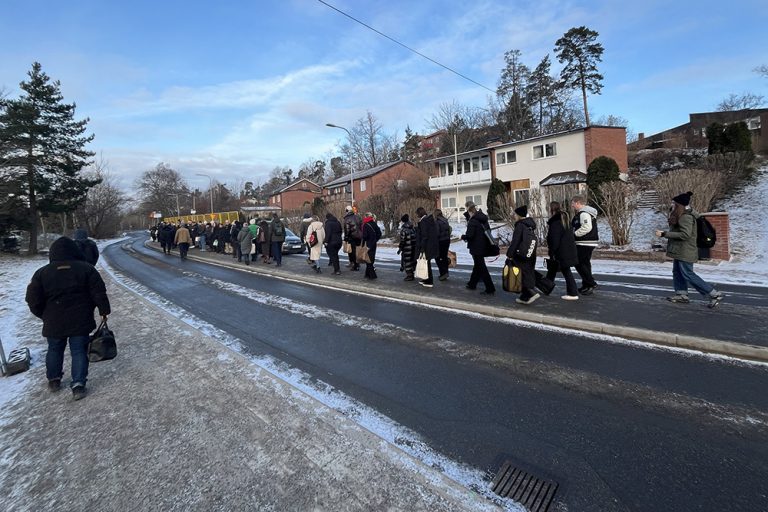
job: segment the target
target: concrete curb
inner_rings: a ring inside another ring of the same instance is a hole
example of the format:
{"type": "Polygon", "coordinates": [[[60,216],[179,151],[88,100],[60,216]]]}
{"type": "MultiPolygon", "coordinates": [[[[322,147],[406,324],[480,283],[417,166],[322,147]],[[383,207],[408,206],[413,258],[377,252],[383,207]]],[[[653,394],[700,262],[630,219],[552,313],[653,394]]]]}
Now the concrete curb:
{"type": "MultiPolygon", "coordinates": [[[[462,303],[463,311],[527,322],[535,324],[617,337],[664,346],[715,354],[759,362],[768,362],[768,347],[759,346],[652,330],[633,327],[613,325],[599,322],[548,315],[541,313],[511,309],[472,303],[462,303]]],[[[244,266],[215,261],[188,254],[188,258],[200,262],[273,277],[300,284],[338,289],[388,299],[393,299],[452,309],[456,308],[456,301],[439,297],[419,296],[390,289],[382,290],[366,286],[337,281],[320,276],[314,277],[321,282],[312,282],[284,271],[252,265],[244,266]]],[[[146,240],[145,247],[160,252],[146,240]]]]}

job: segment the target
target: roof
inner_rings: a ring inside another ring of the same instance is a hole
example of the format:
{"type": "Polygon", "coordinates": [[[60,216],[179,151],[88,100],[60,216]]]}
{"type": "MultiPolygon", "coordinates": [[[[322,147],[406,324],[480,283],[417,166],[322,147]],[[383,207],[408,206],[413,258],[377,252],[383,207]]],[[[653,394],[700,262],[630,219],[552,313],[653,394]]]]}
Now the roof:
{"type": "Polygon", "coordinates": [[[313,185],[319,189],[323,187],[306,178],[301,178],[282,188],[276,191],[269,195],[271,196],[276,195],[282,193],[286,191],[295,185],[303,181],[305,181],[313,185]]]}
{"type": "Polygon", "coordinates": [[[586,183],[587,176],[584,172],[573,170],[575,171],[569,171],[551,174],[544,179],[539,184],[539,186],[549,186],[579,183],[586,183]]]}
{"type": "Polygon", "coordinates": [[[401,159],[396,161],[390,162],[362,171],[352,173],[333,180],[325,184],[322,188],[330,188],[348,183],[352,178],[356,179],[363,179],[375,175],[401,163],[410,163],[401,159]]]}

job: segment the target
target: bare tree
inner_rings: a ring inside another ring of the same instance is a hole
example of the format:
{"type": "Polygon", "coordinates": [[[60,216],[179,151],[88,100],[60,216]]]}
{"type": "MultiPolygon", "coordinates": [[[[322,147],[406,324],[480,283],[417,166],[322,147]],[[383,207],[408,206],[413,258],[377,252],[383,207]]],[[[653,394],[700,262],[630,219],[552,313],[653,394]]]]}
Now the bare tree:
{"type": "Polygon", "coordinates": [[[89,190],[85,201],[74,214],[77,224],[86,228],[90,236],[94,238],[106,238],[114,235],[119,230],[123,211],[126,205],[127,199],[125,193],[118,188],[112,174],[108,171],[105,163],[101,160],[90,173],[95,178],[99,179],[100,183],[89,190]]]}
{"type": "Polygon", "coordinates": [[[624,246],[629,244],[631,240],[630,233],[637,209],[639,195],[638,190],[632,185],[618,180],[602,183],[599,188],[602,195],[602,200],[599,207],[607,220],[612,233],[613,245],[618,246],[624,246]]]}
{"type": "Polygon", "coordinates": [[[764,96],[746,92],[741,94],[731,94],[719,103],[716,108],[717,111],[725,111],[748,110],[759,108],[764,104],[765,100],[764,96]]]}
{"type": "Polygon", "coordinates": [[[141,201],[141,206],[146,212],[154,211],[166,214],[177,214],[177,201],[176,194],[183,195],[189,195],[189,187],[179,172],[164,163],[159,163],[155,168],[144,172],[137,180],[135,185],[138,190],[141,201]]]}
{"type": "Polygon", "coordinates": [[[752,71],[766,77],[764,78],[768,78],[768,65],[762,65],[757,67],[752,71]]]}
{"type": "Polygon", "coordinates": [[[353,169],[358,171],[372,168],[397,159],[399,144],[397,134],[385,134],[381,124],[369,110],[364,118],[359,119],[348,133],[347,142],[341,145],[340,150],[343,157],[353,169]]]}
{"type": "Polygon", "coordinates": [[[499,115],[503,108],[501,104],[495,106],[495,111],[466,106],[455,101],[448,103],[441,103],[437,112],[433,116],[430,122],[430,128],[435,131],[442,131],[446,134],[440,139],[439,153],[444,155],[456,152],[461,153],[485,146],[492,127],[495,122],[495,114],[499,115]]]}
{"type": "Polygon", "coordinates": [[[664,213],[669,213],[672,198],[689,191],[693,192],[691,199],[691,205],[696,211],[707,212],[711,210],[717,200],[722,197],[725,181],[724,172],[715,170],[695,169],[681,169],[659,174],[654,181],[654,187],[658,193],[659,198],[658,211],[664,213]]]}

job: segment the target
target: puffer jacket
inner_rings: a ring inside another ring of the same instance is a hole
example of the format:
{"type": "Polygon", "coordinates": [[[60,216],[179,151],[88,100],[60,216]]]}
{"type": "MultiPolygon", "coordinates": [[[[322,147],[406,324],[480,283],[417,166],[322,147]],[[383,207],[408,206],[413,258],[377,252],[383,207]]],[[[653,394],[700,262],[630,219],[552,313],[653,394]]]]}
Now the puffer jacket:
{"type": "Polygon", "coordinates": [[[49,253],[50,263],[35,272],[26,290],[26,301],[32,313],[43,320],[42,336],[55,338],[88,335],[97,327],[94,318],[94,308],[98,307],[100,315],[108,315],[111,311],[104,283],[98,271],[90,264],[84,261],[82,253],[74,241],[66,237],[61,237],[52,244],[49,253]]]}
{"type": "Polygon", "coordinates": [[[399,236],[400,238],[399,249],[401,253],[401,260],[404,270],[409,273],[413,273],[416,263],[416,231],[410,221],[403,223],[400,229],[399,236]]]}
{"type": "Polygon", "coordinates": [[[678,223],[663,233],[668,240],[666,255],[671,258],[691,263],[697,262],[699,258],[699,253],[697,245],[697,227],[696,220],[700,215],[688,206],[685,211],[680,217],[678,223]]]}

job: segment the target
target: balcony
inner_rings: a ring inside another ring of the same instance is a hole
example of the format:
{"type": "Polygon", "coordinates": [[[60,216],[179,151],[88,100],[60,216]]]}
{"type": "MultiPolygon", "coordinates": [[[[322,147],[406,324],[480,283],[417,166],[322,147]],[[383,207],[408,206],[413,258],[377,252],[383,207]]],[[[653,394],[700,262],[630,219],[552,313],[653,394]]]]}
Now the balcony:
{"type": "Polygon", "coordinates": [[[431,190],[438,190],[454,188],[458,185],[459,186],[476,185],[490,183],[491,181],[491,171],[490,170],[485,170],[448,176],[432,177],[429,178],[429,186],[431,190]]]}

